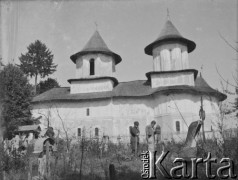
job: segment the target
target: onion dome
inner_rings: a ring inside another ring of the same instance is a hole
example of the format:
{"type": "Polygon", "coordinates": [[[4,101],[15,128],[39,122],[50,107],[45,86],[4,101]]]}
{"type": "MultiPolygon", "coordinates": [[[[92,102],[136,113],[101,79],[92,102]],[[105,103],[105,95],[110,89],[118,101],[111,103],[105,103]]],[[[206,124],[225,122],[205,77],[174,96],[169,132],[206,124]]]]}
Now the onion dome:
{"type": "Polygon", "coordinates": [[[144,50],[147,55],[152,55],[153,48],[158,44],[163,43],[165,43],[171,41],[175,41],[180,42],[186,44],[188,49],[188,53],[192,52],[195,49],[196,45],[194,42],[183,37],[172,23],[170,20],[167,20],[167,21],[164,26],[164,27],[161,32],[158,38],[153,42],[147,46],[146,46],[144,50]]]}
{"type": "Polygon", "coordinates": [[[75,63],[77,58],[82,55],[84,55],[90,53],[100,53],[108,55],[113,56],[115,60],[115,64],[118,64],[122,60],[120,56],[109,49],[104,41],[98,31],[95,31],[95,32],[85,46],[81,51],[69,57],[75,63]]]}

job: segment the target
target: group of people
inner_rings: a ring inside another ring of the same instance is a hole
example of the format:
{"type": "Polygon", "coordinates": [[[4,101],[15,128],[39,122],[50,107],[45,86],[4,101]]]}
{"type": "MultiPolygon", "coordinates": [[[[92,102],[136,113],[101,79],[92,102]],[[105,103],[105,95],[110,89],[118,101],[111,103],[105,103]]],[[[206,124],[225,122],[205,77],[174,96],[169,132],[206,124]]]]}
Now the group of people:
{"type": "MultiPolygon", "coordinates": [[[[146,136],[146,140],[148,151],[155,151],[155,145],[161,141],[161,129],[159,125],[156,126],[156,121],[152,120],[150,124],[146,126],[145,131],[146,136]]],[[[133,127],[130,127],[130,133],[131,137],[130,141],[131,145],[132,153],[138,152],[139,146],[139,135],[140,137],[139,122],[137,121],[135,121],[133,127]]]]}

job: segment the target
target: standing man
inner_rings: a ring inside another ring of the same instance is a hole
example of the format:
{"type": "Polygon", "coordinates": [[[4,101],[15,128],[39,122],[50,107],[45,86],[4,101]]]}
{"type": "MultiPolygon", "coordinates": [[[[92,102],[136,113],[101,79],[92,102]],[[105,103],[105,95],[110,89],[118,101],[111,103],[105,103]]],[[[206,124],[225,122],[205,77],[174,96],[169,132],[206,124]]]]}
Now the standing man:
{"type": "Polygon", "coordinates": [[[134,127],[131,127],[130,125],[130,133],[131,137],[130,141],[131,145],[132,153],[136,153],[138,152],[139,142],[139,133],[140,135],[139,126],[139,122],[137,121],[134,122],[134,127]]]}
{"type": "Polygon", "coordinates": [[[146,139],[148,147],[148,151],[154,152],[155,150],[155,126],[156,122],[153,120],[150,125],[147,125],[145,130],[146,132],[146,139]]]}

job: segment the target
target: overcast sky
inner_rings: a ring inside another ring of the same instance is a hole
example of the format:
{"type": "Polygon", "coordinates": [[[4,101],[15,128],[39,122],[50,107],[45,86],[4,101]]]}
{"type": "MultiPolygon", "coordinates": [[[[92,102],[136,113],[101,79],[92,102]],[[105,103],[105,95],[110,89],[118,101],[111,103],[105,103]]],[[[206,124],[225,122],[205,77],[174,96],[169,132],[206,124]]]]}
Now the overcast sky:
{"type": "Polygon", "coordinates": [[[60,0],[56,1],[24,1],[20,2],[19,11],[19,22],[17,48],[16,53],[18,57],[27,51],[26,47],[31,43],[38,39],[45,43],[49,49],[51,49],[54,55],[54,62],[58,65],[57,72],[52,76],[59,81],[61,86],[69,86],[67,80],[75,77],[75,66],[69,57],[73,54],[81,50],[95,31],[95,22],[97,22],[99,32],[110,49],[122,57],[122,62],[116,66],[116,76],[119,81],[126,81],[142,79],[146,79],[145,74],[147,72],[152,71],[152,57],[144,54],[144,47],[146,46],[157,38],[167,18],[167,8],[169,8],[170,18],[173,23],[184,37],[194,41],[198,47],[189,55],[190,68],[194,68],[200,71],[201,66],[203,65],[203,76],[210,85],[214,88],[220,88],[220,78],[216,71],[216,64],[221,74],[232,82],[232,73],[235,74],[236,58],[235,51],[230,48],[219,36],[219,31],[234,47],[237,39],[237,0],[183,0],[179,1],[175,0],[167,0],[125,1],[62,1],[60,0]]]}

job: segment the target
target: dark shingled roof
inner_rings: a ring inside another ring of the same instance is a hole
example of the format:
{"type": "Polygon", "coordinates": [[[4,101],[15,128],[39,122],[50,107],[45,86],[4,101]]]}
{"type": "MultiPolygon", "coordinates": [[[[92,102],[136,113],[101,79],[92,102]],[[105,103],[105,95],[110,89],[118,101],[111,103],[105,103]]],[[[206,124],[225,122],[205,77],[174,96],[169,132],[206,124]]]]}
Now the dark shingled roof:
{"type": "Polygon", "coordinates": [[[95,77],[85,78],[73,79],[69,79],[68,81],[71,85],[71,82],[76,81],[90,81],[104,79],[108,79],[112,81],[113,81],[114,84],[113,85],[114,88],[117,84],[118,86],[118,80],[116,78],[108,76],[101,76],[99,77],[95,77]]]}
{"type": "Polygon", "coordinates": [[[73,101],[88,100],[105,98],[118,97],[140,97],[152,95],[156,93],[168,94],[171,93],[185,93],[200,94],[212,96],[216,96],[222,102],[227,96],[222,93],[211,88],[205,81],[202,77],[197,77],[195,83],[195,87],[184,85],[165,87],[152,88],[149,82],[145,80],[141,80],[126,82],[121,82],[111,91],[104,92],[86,93],[70,94],[70,88],[68,87],[54,88],[37,96],[33,98],[33,103],[48,101],[73,101]]]}
{"type": "Polygon", "coordinates": [[[117,54],[113,52],[109,49],[104,41],[98,31],[95,31],[95,33],[93,35],[82,50],[79,52],[75,54],[70,57],[73,62],[75,63],[77,58],[81,55],[87,54],[90,53],[101,53],[113,56],[115,60],[115,63],[118,64],[122,60],[120,56],[117,54]]]}
{"type": "Polygon", "coordinates": [[[144,50],[147,55],[152,55],[153,48],[158,44],[170,41],[176,41],[181,42],[187,45],[188,49],[188,52],[192,52],[195,49],[196,45],[194,42],[183,37],[172,23],[169,19],[165,24],[165,25],[162,30],[158,38],[153,42],[147,46],[146,46],[144,50]]]}

